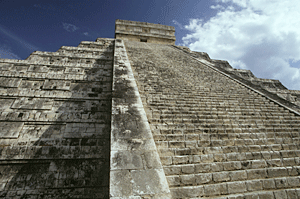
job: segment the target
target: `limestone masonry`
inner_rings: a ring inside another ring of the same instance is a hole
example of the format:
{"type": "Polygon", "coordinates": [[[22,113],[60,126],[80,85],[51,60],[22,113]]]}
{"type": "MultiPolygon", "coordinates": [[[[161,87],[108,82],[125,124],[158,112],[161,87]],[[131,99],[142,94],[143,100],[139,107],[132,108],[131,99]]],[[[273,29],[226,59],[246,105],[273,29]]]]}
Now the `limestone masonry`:
{"type": "Polygon", "coordinates": [[[0,129],[0,198],[99,198],[128,199],[169,198],[278,199],[300,199],[300,91],[287,90],[278,80],[259,79],[248,70],[234,69],[225,61],[211,59],[206,53],[192,51],[186,47],[175,46],[175,28],[158,24],[120,20],[116,20],[115,39],[99,38],[94,42],[83,41],[76,47],[63,46],[56,52],[47,52],[35,51],[25,60],[0,59],[0,129]]]}

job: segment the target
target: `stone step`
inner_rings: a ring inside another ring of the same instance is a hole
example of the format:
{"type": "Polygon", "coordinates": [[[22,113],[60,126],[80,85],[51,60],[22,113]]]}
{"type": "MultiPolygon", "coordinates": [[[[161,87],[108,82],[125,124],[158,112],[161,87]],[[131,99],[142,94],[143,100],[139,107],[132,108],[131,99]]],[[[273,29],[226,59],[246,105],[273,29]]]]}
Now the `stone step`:
{"type": "MultiPolygon", "coordinates": [[[[300,150],[296,149],[290,149],[292,150],[286,149],[288,150],[272,151],[250,152],[231,152],[224,154],[216,154],[194,155],[181,155],[188,152],[177,150],[177,154],[172,153],[172,151],[168,150],[159,150],[164,152],[164,154],[161,154],[161,161],[162,161],[164,165],[181,164],[209,163],[227,161],[242,161],[259,160],[263,159],[267,160],[272,159],[287,158],[291,158],[296,157],[295,161],[297,162],[297,158],[300,157],[300,150]]],[[[190,149],[187,150],[191,151],[190,149]]]]}
{"type": "Polygon", "coordinates": [[[254,107],[267,106],[277,108],[281,108],[279,109],[283,110],[283,107],[275,106],[266,101],[247,101],[239,102],[241,101],[231,102],[236,100],[239,98],[226,98],[221,100],[217,98],[214,99],[212,98],[203,99],[203,96],[200,96],[196,98],[188,98],[183,100],[179,100],[175,98],[171,99],[150,100],[148,98],[148,103],[156,106],[161,105],[163,105],[163,103],[174,104],[182,105],[183,104],[194,104],[198,102],[200,106],[210,106],[215,107],[213,106],[220,107],[218,106],[225,107],[231,107],[235,105],[248,105],[254,107]]]}
{"type": "MultiPolygon", "coordinates": [[[[228,128],[232,128],[232,125],[240,125],[240,126],[245,128],[246,129],[256,128],[258,127],[257,123],[252,121],[242,120],[234,121],[237,123],[232,123],[222,124],[225,122],[217,122],[216,120],[202,119],[188,119],[182,118],[184,119],[179,119],[175,118],[177,119],[148,119],[149,123],[153,125],[162,124],[174,125],[175,124],[192,124],[198,128],[214,128],[218,127],[224,129],[224,125],[227,125],[228,128]]],[[[293,128],[298,128],[299,131],[300,124],[293,121],[288,123],[277,124],[269,123],[267,120],[266,122],[261,125],[261,126],[266,127],[277,128],[276,132],[277,131],[284,131],[285,126],[283,125],[287,125],[293,128]],[[284,127],[284,128],[281,128],[281,126],[284,127]]],[[[258,122],[262,122],[264,121],[258,120],[258,122]]]]}
{"type": "MultiPolygon", "coordinates": [[[[228,105],[227,106],[216,104],[208,103],[210,104],[204,104],[204,103],[200,101],[196,101],[193,103],[179,103],[173,102],[175,103],[170,103],[170,101],[165,101],[167,102],[154,103],[152,102],[148,104],[152,107],[156,107],[157,109],[168,108],[179,109],[183,107],[196,108],[208,108],[213,109],[214,107],[217,111],[217,109],[222,109],[223,107],[224,111],[226,108],[236,108],[236,110],[238,110],[237,108],[241,109],[242,111],[242,108],[246,108],[245,110],[250,109],[248,110],[254,109],[261,110],[267,110],[268,107],[271,110],[276,110],[280,112],[282,111],[283,112],[285,110],[281,110],[279,107],[275,107],[271,105],[265,105],[263,104],[255,106],[251,106],[252,103],[250,102],[246,104],[228,105]]],[[[287,112],[289,111],[287,110],[286,110],[287,112]]]]}
{"type": "Polygon", "coordinates": [[[151,106],[151,110],[156,111],[160,111],[161,114],[176,113],[182,113],[186,112],[186,114],[189,114],[194,112],[205,113],[217,113],[222,114],[220,115],[227,113],[242,115],[256,115],[267,114],[271,116],[275,116],[282,115],[290,116],[291,114],[288,110],[284,110],[284,111],[277,108],[271,107],[273,106],[265,107],[267,106],[257,107],[253,107],[239,106],[239,108],[235,108],[238,106],[225,107],[219,106],[210,106],[202,105],[198,102],[192,105],[190,104],[176,105],[178,104],[171,104],[167,105],[165,104],[157,106],[151,106]],[[260,111],[258,112],[255,111],[260,111]]]}
{"type": "MultiPolygon", "coordinates": [[[[196,134],[204,136],[210,134],[217,137],[216,134],[219,134],[220,136],[224,136],[224,134],[228,134],[229,138],[236,138],[251,139],[249,138],[255,139],[257,134],[261,138],[274,138],[274,134],[280,136],[280,134],[290,133],[290,136],[294,137],[298,137],[299,132],[299,128],[295,127],[291,127],[281,128],[276,129],[276,132],[274,132],[274,128],[270,127],[266,127],[252,128],[251,129],[247,128],[231,128],[215,127],[209,128],[201,126],[198,124],[192,125],[194,124],[152,124],[153,126],[152,133],[155,135],[179,134],[180,135],[184,134],[188,135],[192,135],[196,134]],[[170,127],[170,129],[166,129],[166,125],[170,127]]],[[[203,139],[209,139],[207,137],[203,139]]]]}
{"type": "Polygon", "coordinates": [[[267,106],[271,106],[275,108],[284,108],[276,104],[270,102],[272,101],[265,101],[258,98],[254,98],[250,96],[248,97],[250,98],[241,100],[240,96],[233,97],[231,96],[226,97],[222,99],[216,96],[211,96],[207,97],[203,96],[205,94],[199,95],[198,95],[190,96],[185,99],[181,99],[181,100],[177,99],[174,95],[172,98],[166,99],[161,99],[155,100],[150,98],[146,99],[148,100],[147,102],[157,106],[157,105],[161,105],[162,103],[175,104],[193,104],[196,102],[203,105],[212,106],[220,106],[229,107],[233,105],[256,107],[257,107],[265,105],[267,106]]]}
{"type": "Polygon", "coordinates": [[[158,150],[163,165],[180,164],[186,164],[201,163],[199,162],[206,163],[211,163],[221,161],[244,161],[261,159],[266,158],[272,159],[281,158],[285,158],[300,157],[300,149],[299,145],[290,144],[291,149],[285,149],[273,151],[268,150],[264,151],[249,152],[248,150],[242,151],[235,151],[231,152],[230,150],[222,153],[217,153],[212,150],[210,154],[209,151],[205,151],[205,154],[203,154],[203,151],[199,151],[196,149],[188,149],[190,148],[184,149],[162,149],[158,150]]]}
{"type": "Polygon", "coordinates": [[[165,176],[180,175],[192,174],[209,173],[224,172],[239,171],[243,171],[251,169],[261,169],[265,168],[265,169],[273,167],[273,168],[280,167],[287,168],[287,172],[291,175],[299,175],[300,169],[299,165],[300,157],[291,157],[289,158],[277,158],[264,160],[264,159],[251,160],[241,161],[230,161],[226,162],[226,161],[222,162],[218,159],[219,162],[206,163],[202,163],[202,161],[198,161],[198,163],[188,162],[191,164],[171,165],[164,165],[165,176]],[[294,172],[298,170],[299,172],[294,172]]]}
{"type": "MultiPolygon", "coordinates": [[[[209,109],[191,108],[187,107],[180,109],[178,107],[173,109],[169,107],[163,107],[153,108],[153,106],[150,110],[152,111],[154,117],[155,115],[157,120],[158,119],[168,117],[175,118],[182,115],[187,117],[190,116],[203,118],[210,117],[208,116],[215,118],[223,118],[250,119],[269,119],[267,120],[276,119],[293,118],[289,112],[288,111],[282,112],[284,111],[280,112],[277,110],[273,110],[251,109],[245,110],[247,109],[245,109],[237,111],[235,110],[225,110],[219,108],[217,109],[209,109]]],[[[298,115],[298,119],[299,121],[299,117],[298,115]]]]}
{"type": "MultiPolygon", "coordinates": [[[[153,118],[154,119],[175,119],[179,118],[186,119],[196,119],[206,121],[221,121],[225,119],[225,121],[230,122],[230,119],[235,119],[234,123],[235,122],[238,123],[240,119],[241,120],[246,120],[250,119],[249,123],[250,122],[256,123],[256,120],[260,120],[266,123],[277,124],[288,122],[290,122],[290,120],[289,119],[285,119],[286,114],[280,114],[283,116],[282,120],[275,119],[273,120],[267,119],[269,120],[263,119],[262,119],[261,115],[255,114],[257,115],[251,114],[251,117],[246,116],[242,113],[238,113],[234,115],[230,115],[230,112],[225,113],[225,112],[218,111],[218,115],[215,115],[213,120],[209,118],[211,116],[207,115],[204,115],[203,112],[199,111],[172,111],[172,113],[155,113],[154,111],[153,118]]],[[[299,123],[299,121],[295,120],[291,122],[294,123],[299,123]]],[[[212,113],[210,112],[210,114],[214,114],[212,113]]]]}
{"type": "Polygon", "coordinates": [[[294,184],[299,181],[295,177],[291,178],[284,178],[266,179],[255,181],[243,181],[240,183],[236,182],[217,184],[219,185],[207,185],[180,187],[176,187],[170,188],[171,193],[173,198],[191,198],[195,199],[198,198],[231,199],[249,199],[253,198],[270,199],[295,199],[300,198],[300,190],[299,185],[294,184]]]}
{"type": "Polygon", "coordinates": [[[290,127],[300,127],[300,125],[299,120],[290,119],[276,120],[277,119],[272,120],[268,120],[252,118],[251,119],[235,118],[228,117],[224,116],[224,118],[213,118],[215,119],[207,118],[198,118],[197,115],[188,115],[190,116],[182,115],[178,115],[170,116],[163,118],[156,118],[160,116],[154,116],[150,119],[147,119],[152,123],[176,123],[180,122],[185,123],[189,122],[190,124],[197,125],[198,128],[203,128],[220,126],[222,128],[223,126],[223,129],[228,127],[231,128],[257,128],[260,126],[267,128],[269,127],[274,129],[275,132],[280,131],[282,131],[282,127],[284,129],[290,127]]]}
{"type": "Polygon", "coordinates": [[[203,161],[210,162],[214,162],[215,157],[219,158],[219,155],[222,154],[228,156],[236,153],[236,155],[240,154],[244,154],[250,156],[255,156],[262,157],[262,154],[269,152],[275,154],[280,153],[284,151],[291,153],[296,157],[300,155],[299,150],[300,146],[296,144],[287,144],[283,145],[276,144],[272,145],[264,145],[265,149],[262,145],[258,151],[259,147],[254,148],[241,146],[239,147],[209,147],[187,148],[182,148],[178,149],[172,148],[165,148],[161,149],[157,148],[161,158],[164,157],[169,157],[177,160],[172,164],[185,164],[189,162],[189,158],[191,155],[199,158],[201,157],[203,161]]]}
{"type": "Polygon", "coordinates": [[[174,111],[167,109],[163,110],[152,110],[152,119],[156,119],[157,120],[162,119],[166,119],[170,118],[174,119],[178,118],[191,119],[207,120],[212,119],[216,120],[217,119],[223,119],[228,122],[229,122],[231,118],[236,123],[240,121],[241,120],[245,120],[250,121],[253,123],[261,122],[272,123],[284,123],[290,120],[295,120],[292,122],[297,123],[298,120],[299,122],[299,118],[290,117],[288,113],[284,113],[280,115],[270,115],[265,111],[261,111],[260,113],[261,115],[250,113],[248,115],[243,113],[244,112],[238,112],[234,114],[233,113],[233,112],[213,111],[207,111],[185,110],[178,110],[174,111]],[[273,118],[276,121],[272,121],[273,118]]]}
{"type": "MultiPolygon", "coordinates": [[[[165,141],[159,141],[155,140],[156,145],[158,149],[167,148],[187,148],[208,147],[212,147],[233,146],[242,146],[240,145],[247,146],[253,148],[257,145],[263,146],[265,145],[280,144],[293,144],[300,145],[300,137],[287,139],[288,138],[282,138],[252,139],[237,139],[215,140],[204,140],[200,138],[199,140],[185,140],[183,135],[172,135],[167,137],[165,141]]],[[[186,134],[185,137],[187,137],[186,134]]]]}
{"type": "MultiPolygon", "coordinates": [[[[281,132],[259,133],[209,133],[211,134],[203,133],[197,133],[194,131],[187,133],[182,133],[183,129],[179,129],[175,130],[169,129],[171,130],[160,130],[161,134],[154,134],[153,137],[155,141],[204,141],[209,142],[216,141],[231,140],[235,143],[237,142],[254,143],[259,142],[262,144],[268,142],[272,142],[270,143],[275,144],[290,142],[294,139],[299,139],[300,135],[300,132],[293,132],[295,133],[287,132],[281,132]]],[[[287,128],[286,131],[293,129],[291,128],[287,128]]]]}
{"type": "MultiPolygon", "coordinates": [[[[296,189],[277,189],[272,191],[268,191],[264,190],[264,191],[253,192],[241,194],[232,194],[228,195],[225,197],[220,197],[223,198],[228,199],[247,198],[258,198],[277,199],[300,199],[300,189],[298,188],[294,188],[296,189]]],[[[216,198],[220,198],[218,197],[213,197],[216,198]]]]}
{"type": "MultiPolygon", "coordinates": [[[[167,176],[166,177],[170,187],[187,186],[193,186],[207,184],[215,184],[225,182],[229,182],[249,180],[259,180],[267,178],[269,179],[272,178],[294,176],[299,178],[300,166],[296,167],[275,167],[259,169],[252,169],[233,171],[228,171],[208,173],[190,174],[186,174],[167,176]]],[[[300,186],[300,182],[298,185],[300,186]]]]}

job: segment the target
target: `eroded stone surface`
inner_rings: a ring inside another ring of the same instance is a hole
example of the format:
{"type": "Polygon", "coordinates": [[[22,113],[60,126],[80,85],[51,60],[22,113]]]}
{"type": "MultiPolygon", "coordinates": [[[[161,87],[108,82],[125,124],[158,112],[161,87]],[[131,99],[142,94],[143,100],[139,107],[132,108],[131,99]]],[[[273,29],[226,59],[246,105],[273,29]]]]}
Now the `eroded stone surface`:
{"type": "Polygon", "coordinates": [[[111,134],[111,166],[110,197],[133,197],[170,198],[170,192],[154,142],[152,134],[143,107],[127,57],[126,51],[122,40],[116,39],[115,44],[114,59],[113,88],[111,134]],[[129,188],[128,180],[131,183],[129,188]],[[122,177],[123,173],[127,177],[122,177]]]}
{"type": "Polygon", "coordinates": [[[22,128],[24,124],[23,122],[0,122],[0,129],[1,135],[0,133],[0,138],[13,138],[17,139],[22,128]]]}
{"type": "Polygon", "coordinates": [[[39,197],[52,198],[109,198],[109,161],[110,147],[109,140],[110,136],[112,65],[112,47],[115,41],[111,39],[99,39],[98,42],[89,42],[102,49],[100,54],[97,48],[86,48],[74,47],[58,53],[34,53],[26,60],[6,60],[0,59],[0,108],[1,112],[0,117],[0,153],[0,195],[4,198],[35,198],[39,197]]]}

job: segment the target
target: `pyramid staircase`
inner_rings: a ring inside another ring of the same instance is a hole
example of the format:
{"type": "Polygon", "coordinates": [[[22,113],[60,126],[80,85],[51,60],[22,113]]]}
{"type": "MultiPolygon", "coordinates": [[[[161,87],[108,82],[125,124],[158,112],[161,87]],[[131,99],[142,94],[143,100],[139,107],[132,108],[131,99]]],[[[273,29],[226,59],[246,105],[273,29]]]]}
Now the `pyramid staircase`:
{"type": "MultiPolygon", "coordinates": [[[[158,166],[162,163],[164,172],[169,186],[163,189],[170,190],[173,198],[300,198],[300,126],[298,110],[284,101],[279,101],[266,91],[260,91],[237,78],[233,78],[218,67],[213,67],[214,62],[204,55],[198,56],[191,52],[181,50],[174,46],[125,41],[126,50],[118,55],[122,58],[128,56],[141,99],[146,113],[160,159],[155,161],[158,166]]],[[[110,147],[113,69],[115,40],[99,38],[94,42],[82,42],[76,47],[63,46],[56,52],[34,52],[25,60],[0,59],[0,98],[1,104],[0,125],[2,132],[0,139],[0,198],[109,198],[109,186],[116,181],[109,179],[110,167],[110,147]]],[[[143,183],[143,177],[147,179],[153,174],[148,170],[143,170],[149,176],[135,176],[143,183]]],[[[138,145],[146,140],[134,139],[133,146],[138,145]]],[[[141,197],[156,198],[142,192],[141,197]]],[[[122,68],[125,64],[121,61],[118,67],[122,68]]],[[[141,165],[148,165],[143,159],[141,165]]],[[[135,196],[126,198],[139,198],[135,192],[135,196]]],[[[131,152],[138,153],[135,147],[131,152]]],[[[150,135],[147,141],[152,142],[150,135]]],[[[147,160],[153,160],[154,155],[147,160]]],[[[120,72],[119,77],[125,76],[120,72]]]]}
{"type": "Polygon", "coordinates": [[[127,51],[148,119],[173,198],[296,198],[300,198],[300,115],[296,112],[249,87],[228,77],[205,64],[193,58],[188,54],[171,46],[125,41],[127,51]]]}

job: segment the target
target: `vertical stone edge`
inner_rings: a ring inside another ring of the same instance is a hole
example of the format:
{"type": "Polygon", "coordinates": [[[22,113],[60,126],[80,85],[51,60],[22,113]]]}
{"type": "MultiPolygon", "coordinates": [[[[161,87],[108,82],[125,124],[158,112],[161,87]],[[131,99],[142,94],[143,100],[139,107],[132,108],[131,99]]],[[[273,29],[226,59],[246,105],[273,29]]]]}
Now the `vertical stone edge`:
{"type": "Polygon", "coordinates": [[[133,74],[123,41],[119,39],[115,39],[114,56],[112,98],[111,133],[110,175],[110,197],[115,199],[120,198],[171,198],[169,187],[165,175],[155,144],[147,118],[133,74]]]}

